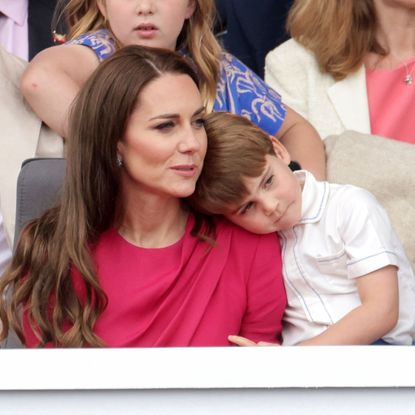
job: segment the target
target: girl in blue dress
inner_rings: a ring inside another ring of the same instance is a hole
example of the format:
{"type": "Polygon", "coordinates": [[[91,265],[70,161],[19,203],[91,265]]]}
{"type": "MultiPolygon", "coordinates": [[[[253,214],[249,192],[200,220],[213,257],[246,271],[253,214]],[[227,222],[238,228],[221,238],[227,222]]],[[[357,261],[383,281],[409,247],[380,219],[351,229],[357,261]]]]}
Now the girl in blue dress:
{"type": "Polygon", "coordinates": [[[39,117],[53,129],[65,137],[67,133],[67,123],[69,108],[80,88],[101,61],[112,55],[117,48],[132,44],[176,50],[191,59],[196,68],[201,81],[201,91],[207,111],[227,111],[245,116],[271,135],[275,135],[287,148],[294,159],[320,179],[325,177],[325,161],[322,141],[311,124],[294,111],[283,104],[279,95],[252,71],[230,54],[223,52],[212,31],[214,12],[213,0],[70,0],[64,2],[63,15],[69,27],[67,43],[44,50],[31,61],[23,76],[21,86],[23,94],[39,117]]]}

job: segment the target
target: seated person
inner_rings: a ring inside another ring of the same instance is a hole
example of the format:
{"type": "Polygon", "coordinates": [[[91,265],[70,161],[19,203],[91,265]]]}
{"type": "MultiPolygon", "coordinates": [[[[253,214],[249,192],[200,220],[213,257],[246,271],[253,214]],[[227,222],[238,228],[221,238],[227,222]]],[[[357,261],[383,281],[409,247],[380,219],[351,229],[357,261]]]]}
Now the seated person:
{"type": "Polygon", "coordinates": [[[284,101],[308,120],[317,130],[322,138],[348,130],[377,135],[415,144],[415,109],[414,102],[415,52],[415,22],[414,3],[410,1],[361,0],[357,1],[317,0],[309,1],[295,0],[288,16],[288,30],[292,38],[280,45],[266,56],[265,81],[281,94],[284,101]]]}
{"type": "Polygon", "coordinates": [[[16,209],[16,185],[22,162],[26,159],[34,157],[61,157],[63,153],[63,141],[59,136],[47,128],[28,106],[20,91],[19,85],[22,74],[28,63],[0,48],[0,120],[1,124],[0,137],[1,148],[0,155],[0,211],[4,221],[3,225],[10,248],[13,246],[16,209]]]}
{"type": "Polygon", "coordinates": [[[11,1],[3,0],[0,3],[0,45],[9,52],[27,61],[31,59],[40,51],[48,47],[53,46],[53,39],[51,25],[53,15],[57,1],[53,0],[15,0],[11,1]]]}
{"type": "MultiPolygon", "coordinates": [[[[220,214],[236,224],[254,233],[263,234],[277,231],[282,244],[283,271],[288,303],[284,319],[283,345],[351,345],[379,343],[406,345],[412,344],[415,333],[415,276],[384,210],[368,191],[351,185],[339,185],[316,181],[311,173],[303,170],[292,172],[288,166],[290,159],[286,149],[276,140],[266,134],[244,118],[229,114],[210,114],[205,123],[209,142],[204,168],[190,203],[204,214],[220,214]]],[[[231,338],[236,344],[249,345],[251,339],[231,338]]]]}
{"type": "Polygon", "coordinates": [[[276,235],[253,235],[223,219],[213,222],[195,213],[187,205],[186,198],[192,194],[203,164],[207,141],[204,125],[205,110],[198,86],[198,75],[186,60],[172,51],[134,46],[128,46],[117,51],[97,68],[80,92],[70,117],[66,178],[60,205],[29,224],[22,232],[10,267],[0,282],[0,316],[2,324],[1,341],[12,328],[26,346],[86,347],[228,346],[228,334],[235,333],[261,341],[279,341],[286,298],[281,272],[280,247],[276,235]]]}

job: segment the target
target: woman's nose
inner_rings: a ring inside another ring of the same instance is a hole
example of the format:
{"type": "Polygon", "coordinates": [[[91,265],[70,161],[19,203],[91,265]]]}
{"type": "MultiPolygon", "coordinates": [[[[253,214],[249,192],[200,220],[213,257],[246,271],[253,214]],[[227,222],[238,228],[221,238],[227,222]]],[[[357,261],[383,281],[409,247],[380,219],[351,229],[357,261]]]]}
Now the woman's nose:
{"type": "Polygon", "coordinates": [[[185,132],[183,137],[179,145],[179,151],[184,152],[184,153],[189,152],[193,153],[199,151],[201,148],[201,138],[197,135],[193,129],[189,129],[191,130],[185,132]]]}

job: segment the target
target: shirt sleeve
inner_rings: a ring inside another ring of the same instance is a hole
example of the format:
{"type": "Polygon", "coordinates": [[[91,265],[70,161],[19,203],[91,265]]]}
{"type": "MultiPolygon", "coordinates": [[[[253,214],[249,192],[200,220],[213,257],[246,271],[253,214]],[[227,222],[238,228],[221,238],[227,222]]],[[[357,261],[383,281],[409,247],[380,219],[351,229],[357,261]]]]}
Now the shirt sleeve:
{"type": "Polygon", "coordinates": [[[257,75],[235,57],[227,53],[222,55],[220,77],[217,89],[217,95],[214,107],[214,111],[229,112],[247,117],[270,135],[275,135],[281,127],[285,118],[286,111],[285,107],[281,101],[280,95],[270,87],[257,75]]]}
{"type": "Polygon", "coordinates": [[[399,267],[399,253],[402,249],[399,241],[393,229],[387,213],[372,194],[364,189],[348,186],[342,196],[344,200],[338,205],[342,208],[338,211],[340,227],[340,230],[344,243],[347,260],[347,264],[348,274],[350,278],[362,276],[387,266],[392,265],[399,267]]]}
{"type": "Polygon", "coordinates": [[[247,308],[242,322],[240,335],[256,342],[260,341],[273,342],[281,342],[282,320],[286,305],[286,294],[283,282],[280,245],[276,234],[260,236],[256,251],[253,255],[253,259],[250,270],[249,279],[247,283],[247,308]]]}
{"type": "Polygon", "coordinates": [[[88,47],[93,50],[99,60],[102,61],[109,57],[114,53],[116,49],[114,41],[108,30],[102,29],[95,32],[89,32],[85,34],[79,36],[65,43],[65,44],[70,45],[80,45],[88,47]]]}

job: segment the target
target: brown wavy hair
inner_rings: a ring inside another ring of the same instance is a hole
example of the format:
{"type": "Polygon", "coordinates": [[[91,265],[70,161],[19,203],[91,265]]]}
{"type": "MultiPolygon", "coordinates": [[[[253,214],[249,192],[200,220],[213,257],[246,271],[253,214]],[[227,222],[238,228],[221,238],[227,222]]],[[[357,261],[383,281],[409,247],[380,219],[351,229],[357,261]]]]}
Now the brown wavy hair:
{"type": "Polygon", "coordinates": [[[0,318],[2,323],[1,340],[6,338],[11,328],[24,343],[21,312],[25,309],[32,328],[39,340],[39,346],[44,346],[48,343],[62,347],[103,346],[103,341],[94,334],[94,324],[106,305],[106,297],[97,279],[91,251],[99,236],[115,222],[120,192],[120,170],[117,164],[117,143],[124,135],[128,121],[145,86],[166,73],[189,75],[198,84],[197,74],[182,57],[171,51],[134,46],[129,46],[119,50],[96,69],[79,94],[71,111],[68,144],[66,175],[60,206],[47,211],[41,218],[33,221],[24,228],[11,263],[0,281],[0,318]],[[86,291],[86,299],[81,301],[76,294],[71,275],[72,266],[80,272],[86,291]]]}
{"type": "Polygon", "coordinates": [[[340,80],[360,68],[367,53],[373,52],[383,56],[388,52],[376,41],[377,18],[373,0],[295,0],[287,18],[287,29],[291,36],[302,45],[313,53],[322,72],[332,75],[336,80],[340,80]]]}
{"type": "Polygon", "coordinates": [[[244,177],[259,177],[264,170],[266,163],[266,155],[276,155],[270,137],[265,132],[245,117],[223,112],[216,112],[208,115],[205,121],[205,127],[208,138],[208,147],[202,172],[197,182],[195,191],[189,198],[190,203],[193,208],[205,214],[224,214],[229,205],[234,204],[245,198],[248,192],[244,183],[244,177]]]}
{"type": "MultiPolygon", "coordinates": [[[[197,67],[200,79],[200,89],[205,104],[208,111],[212,110],[215,99],[217,85],[219,78],[221,48],[213,33],[215,11],[214,0],[194,0],[196,6],[193,15],[185,22],[177,42],[177,49],[186,49],[195,63],[197,67]]],[[[68,40],[91,31],[94,31],[108,27],[106,20],[99,10],[97,4],[97,0],[58,0],[55,16],[53,22],[53,26],[63,26],[67,28],[67,38],[68,40]]]]}

